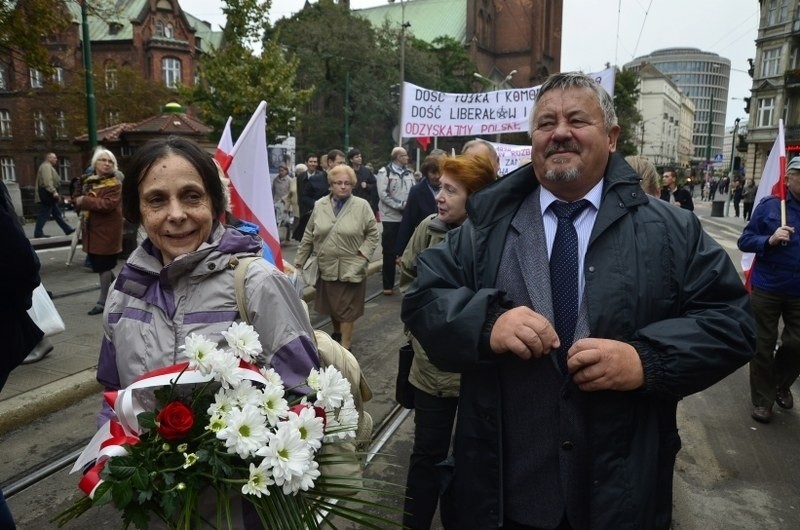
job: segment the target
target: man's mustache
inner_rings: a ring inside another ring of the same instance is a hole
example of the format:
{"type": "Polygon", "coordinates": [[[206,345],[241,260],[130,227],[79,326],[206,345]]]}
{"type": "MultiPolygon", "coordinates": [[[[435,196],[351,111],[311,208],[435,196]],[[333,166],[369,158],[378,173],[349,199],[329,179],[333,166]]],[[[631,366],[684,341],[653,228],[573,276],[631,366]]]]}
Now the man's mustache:
{"type": "Polygon", "coordinates": [[[571,152],[575,153],[580,154],[580,147],[578,144],[571,142],[563,142],[559,143],[555,143],[551,144],[545,149],[544,154],[545,157],[549,157],[550,155],[555,154],[559,152],[571,152]]]}

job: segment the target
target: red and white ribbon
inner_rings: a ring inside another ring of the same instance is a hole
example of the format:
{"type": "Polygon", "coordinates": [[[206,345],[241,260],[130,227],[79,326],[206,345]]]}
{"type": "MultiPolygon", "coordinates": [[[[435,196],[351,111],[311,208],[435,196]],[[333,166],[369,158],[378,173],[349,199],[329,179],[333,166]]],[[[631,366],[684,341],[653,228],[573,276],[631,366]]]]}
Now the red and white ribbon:
{"type": "MultiPolygon", "coordinates": [[[[134,445],[147,430],[140,427],[137,416],[147,410],[138,399],[135,390],[172,385],[200,384],[212,381],[213,375],[204,375],[198,370],[188,368],[188,361],[148,372],[124,389],[104,393],[104,397],[115,413],[117,419],[109,421],[100,428],[78,458],[70,473],[85,469],[88,465],[93,464],[79,483],[79,488],[91,498],[102,481],[100,472],[109,458],[127,455],[126,445],[134,445]]],[[[255,365],[241,361],[238,369],[244,379],[264,385],[268,383],[255,365]]]]}

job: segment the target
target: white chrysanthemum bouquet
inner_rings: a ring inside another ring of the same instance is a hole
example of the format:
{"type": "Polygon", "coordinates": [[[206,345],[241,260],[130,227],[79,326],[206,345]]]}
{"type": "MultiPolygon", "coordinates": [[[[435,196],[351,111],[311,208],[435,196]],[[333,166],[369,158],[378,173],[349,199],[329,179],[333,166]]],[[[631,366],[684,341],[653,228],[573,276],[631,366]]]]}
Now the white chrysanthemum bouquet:
{"type": "Polygon", "coordinates": [[[80,515],[91,507],[111,503],[121,511],[124,524],[147,529],[153,516],[171,528],[235,527],[236,509],[242,499],[251,505],[263,528],[318,528],[326,516],[339,516],[357,522],[361,527],[383,528],[392,522],[377,515],[337,504],[336,500],[346,498],[352,502],[353,490],[363,489],[360,476],[348,490],[347,478],[336,474],[337,452],[323,453],[323,446],[353,440],[359,419],[348,380],[333,366],[311,371],[306,383],[312,392],[304,396],[286,388],[275,370],[259,368],[254,364],[262,350],[256,331],[246,323],[234,323],[223,335],[229,347],[223,349],[203,336],[191,334],[184,343],[187,362],[150,372],[125,389],[105,394],[117,417],[98,431],[72,470],[86,470],[79,487],[88,495],[54,519],[62,524],[80,515]],[[155,397],[155,410],[147,410],[137,392],[148,388],[155,397]],[[212,521],[202,508],[209,497],[216,504],[212,521]],[[326,489],[326,469],[336,480],[326,489]]]}

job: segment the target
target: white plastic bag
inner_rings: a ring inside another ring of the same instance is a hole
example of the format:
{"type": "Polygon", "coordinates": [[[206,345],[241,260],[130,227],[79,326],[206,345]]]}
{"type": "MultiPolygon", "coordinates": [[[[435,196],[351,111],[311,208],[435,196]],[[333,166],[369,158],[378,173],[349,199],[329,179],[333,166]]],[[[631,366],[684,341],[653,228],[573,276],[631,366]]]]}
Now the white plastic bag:
{"type": "Polygon", "coordinates": [[[28,311],[30,316],[36,324],[44,333],[46,337],[52,336],[65,331],[65,324],[49,296],[42,283],[34,289],[32,296],[32,306],[28,311]]]}

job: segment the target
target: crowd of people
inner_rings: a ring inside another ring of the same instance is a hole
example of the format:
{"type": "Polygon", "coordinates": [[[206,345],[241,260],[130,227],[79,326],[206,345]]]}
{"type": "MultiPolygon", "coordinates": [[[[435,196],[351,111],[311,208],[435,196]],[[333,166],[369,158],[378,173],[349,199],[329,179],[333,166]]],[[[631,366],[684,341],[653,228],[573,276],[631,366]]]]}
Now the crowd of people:
{"type": "MultiPolygon", "coordinates": [[[[798,314],[800,262],[800,158],[789,163],[785,215],[777,198],[767,198],[755,208],[756,188],[753,178],[730,183],[735,214],[747,220],[738,248],[757,255],[749,294],[725,250],[704,232],[694,211],[693,194],[671,167],[661,174],[645,157],[621,157],[616,148],[620,131],[611,97],[591,78],[578,72],[552,75],[541,87],[531,113],[532,161],[498,179],[499,159],[490,141],[469,140],[457,156],[435,150],[423,160],[417,177],[404,147],[394,147],[386,165],[374,170],[358,149],[306,155],[304,164],[280,165],[271,189],[282,243],[296,241],[295,270],[314,268],[315,311],[331,316],[334,340],[355,352],[354,323],[363,315],[368,265],[381,244],[383,295],[394,296],[399,272],[403,320],[414,355],[408,378],[414,393],[414,440],[407,471],[403,524],[410,529],[430,528],[438,508],[444,528],[563,529],[604,528],[671,528],[673,467],[680,444],[676,416],[677,401],[716,383],[749,361],[753,420],[766,423],[772,419],[772,404],[793,408],[791,386],[800,373],[798,314]]],[[[218,334],[241,317],[234,292],[234,271],[238,258],[263,255],[261,239],[231,226],[224,183],[212,158],[191,140],[171,137],[152,141],[137,150],[122,176],[113,152],[98,148],[73,198],[80,215],[84,249],[101,285],[99,298],[89,315],[103,314],[103,334],[96,379],[108,390],[123,388],[144,373],[182,360],[178,346],[190,333],[218,334]],[[114,276],[121,248],[123,219],[141,225],[146,236],[114,276]]],[[[276,369],[287,386],[297,385],[320,362],[310,321],[290,280],[264,259],[246,270],[247,318],[258,331],[264,352],[261,362],[276,369]]],[[[7,317],[23,323],[14,336],[20,352],[41,338],[22,314],[38,281],[36,256],[32,253],[19,277],[7,317]]],[[[49,215],[64,223],[43,199],[56,198],[50,154],[40,168],[38,237],[49,215]]],[[[98,422],[108,421],[111,410],[103,405],[98,422]]],[[[234,515],[242,521],[247,518],[245,502],[234,515]]],[[[10,220],[3,237],[20,231],[10,220]]],[[[10,368],[0,373],[0,388],[10,368]]]]}

